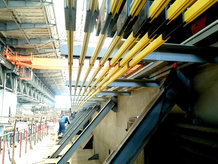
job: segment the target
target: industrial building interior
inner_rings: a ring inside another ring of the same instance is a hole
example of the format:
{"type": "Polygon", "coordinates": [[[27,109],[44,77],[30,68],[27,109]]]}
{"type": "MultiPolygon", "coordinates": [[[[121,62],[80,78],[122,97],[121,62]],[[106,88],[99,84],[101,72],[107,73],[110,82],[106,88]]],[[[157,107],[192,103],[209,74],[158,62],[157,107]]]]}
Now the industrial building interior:
{"type": "Polygon", "coordinates": [[[0,160],[2,164],[14,163],[21,164],[43,163],[50,164],[110,164],[153,164],[160,163],[197,164],[201,163],[218,164],[218,158],[218,24],[218,0],[0,0],[0,160]],[[58,136],[59,121],[63,115],[68,116],[71,124],[66,124],[66,129],[62,136],[58,136]]]}

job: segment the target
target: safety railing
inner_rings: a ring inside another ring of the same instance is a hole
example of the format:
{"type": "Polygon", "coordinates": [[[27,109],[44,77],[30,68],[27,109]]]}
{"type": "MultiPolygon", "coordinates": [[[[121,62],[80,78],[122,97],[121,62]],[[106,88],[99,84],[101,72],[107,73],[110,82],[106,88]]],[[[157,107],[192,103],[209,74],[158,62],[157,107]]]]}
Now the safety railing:
{"type": "Polygon", "coordinates": [[[34,148],[34,147],[38,142],[42,141],[43,138],[48,135],[49,128],[48,123],[57,123],[58,121],[57,119],[49,120],[51,121],[40,122],[34,125],[32,123],[31,127],[26,128],[18,130],[17,125],[16,127],[17,119],[15,119],[14,124],[13,130],[2,135],[0,135],[0,148],[1,162],[2,164],[7,163],[5,160],[5,156],[6,152],[12,152],[12,154],[9,153],[9,156],[11,160],[11,163],[15,163],[14,154],[19,152],[19,158],[21,158],[23,153],[25,152],[25,154],[30,150],[34,148]]]}

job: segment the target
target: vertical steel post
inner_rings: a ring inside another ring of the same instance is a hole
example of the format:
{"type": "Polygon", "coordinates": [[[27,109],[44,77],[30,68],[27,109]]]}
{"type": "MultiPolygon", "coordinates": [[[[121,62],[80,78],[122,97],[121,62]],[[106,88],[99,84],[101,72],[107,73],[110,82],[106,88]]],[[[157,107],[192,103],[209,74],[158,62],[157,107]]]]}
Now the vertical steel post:
{"type": "Polygon", "coordinates": [[[37,129],[36,131],[37,127],[34,127],[34,145],[36,145],[36,133],[37,129]]]}
{"type": "Polygon", "coordinates": [[[25,139],[25,153],[27,153],[27,130],[24,131],[25,139]]]}
{"type": "Polygon", "coordinates": [[[15,118],[14,127],[13,137],[13,141],[12,154],[12,158],[11,163],[14,164],[15,164],[14,155],[15,144],[16,130],[16,121],[17,121],[15,118]]]}
{"type": "Polygon", "coordinates": [[[46,135],[48,135],[48,125],[46,121],[46,135]]]}
{"type": "Polygon", "coordinates": [[[39,126],[37,126],[37,144],[39,140],[39,126]]]}
{"type": "Polygon", "coordinates": [[[3,137],[3,145],[2,158],[2,164],[4,164],[5,151],[5,139],[3,137]]]}
{"type": "Polygon", "coordinates": [[[22,132],[20,132],[20,143],[19,156],[21,159],[21,154],[22,148],[21,150],[22,146],[22,132]]]}
{"type": "Polygon", "coordinates": [[[34,149],[32,147],[32,134],[30,134],[29,141],[30,139],[29,143],[30,141],[30,149],[34,149]]]}

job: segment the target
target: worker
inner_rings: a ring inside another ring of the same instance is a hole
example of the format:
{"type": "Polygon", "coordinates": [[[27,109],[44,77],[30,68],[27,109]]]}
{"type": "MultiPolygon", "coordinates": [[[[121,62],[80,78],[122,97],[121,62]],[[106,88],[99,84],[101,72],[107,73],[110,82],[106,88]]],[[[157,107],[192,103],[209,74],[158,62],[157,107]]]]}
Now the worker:
{"type": "Polygon", "coordinates": [[[67,116],[62,116],[60,120],[59,121],[59,129],[58,133],[59,137],[62,133],[62,136],[65,131],[65,125],[66,123],[70,124],[69,117],[67,116]]]}

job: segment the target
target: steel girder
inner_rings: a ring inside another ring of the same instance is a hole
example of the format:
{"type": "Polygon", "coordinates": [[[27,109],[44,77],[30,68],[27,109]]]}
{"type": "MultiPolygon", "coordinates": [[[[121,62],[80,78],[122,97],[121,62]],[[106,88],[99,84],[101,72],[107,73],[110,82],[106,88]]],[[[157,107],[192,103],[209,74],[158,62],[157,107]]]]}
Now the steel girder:
{"type": "MultiPolygon", "coordinates": [[[[171,61],[184,62],[203,63],[209,62],[213,63],[217,63],[218,62],[218,58],[216,54],[217,50],[217,48],[206,48],[198,47],[190,45],[172,44],[170,44],[166,43],[146,57],[145,56],[144,60],[153,61],[171,61]],[[206,54],[211,54],[209,55],[204,55],[206,54]]],[[[81,50],[81,46],[75,45],[74,46],[74,58],[79,57],[81,50]]],[[[67,46],[68,45],[62,44],[60,48],[62,56],[63,55],[67,55],[67,46]]],[[[89,47],[87,50],[86,58],[90,58],[94,49],[93,47],[89,47]]],[[[102,48],[102,49],[99,54],[99,58],[102,58],[105,53],[107,50],[107,48],[102,48]]],[[[111,59],[118,50],[117,48],[112,54],[110,57],[111,59]]],[[[126,55],[128,52],[127,50],[126,55]]],[[[216,26],[214,27],[213,25],[214,29],[216,26]]]]}
{"type": "Polygon", "coordinates": [[[49,5],[53,5],[53,3],[51,2],[40,2],[40,0],[39,1],[35,1],[27,0],[29,1],[21,0],[6,0],[8,1],[4,0],[1,0],[0,3],[0,8],[5,8],[5,6],[6,4],[8,8],[22,8],[29,7],[27,8],[32,7],[40,7],[44,5],[48,6],[49,5]]]}
{"type": "Polygon", "coordinates": [[[32,102],[44,103],[49,104],[52,106],[54,105],[54,98],[52,95],[41,81],[35,76],[32,77],[34,78],[30,81],[24,80],[19,79],[17,75],[11,70],[5,69],[4,70],[0,64],[0,87],[9,91],[16,93],[19,99],[27,101],[32,102]]]}
{"type": "MultiPolygon", "coordinates": [[[[124,79],[118,79],[116,80],[112,83],[107,86],[110,87],[159,87],[159,85],[157,81],[149,80],[140,80],[124,79]]],[[[76,82],[74,80],[72,83],[72,87],[75,87],[76,82]]],[[[80,87],[82,83],[80,80],[78,83],[78,87],[80,87]]],[[[88,83],[89,82],[86,82],[83,87],[86,87],[88,83]]],[[[69,84],[69,83],[67,80],[66,83],[67,87],[69,84]]]]}
{"type": "MultiPolygon", "coordinates": [[[[20,28],[23,29],[27,29],[42,28],[47,28],[47,26],[48,26],[52,27],[57,25],[53,24],[47,24],[49,25],[45,24],[30,24],[24,23],[26,24],[19,24],[20,28]]],[[[17,25],[16,23],[0,23],[0,31],[9,31],[16,30],[20,30],[17,25]]]]}
{"type": "Polygon", "coordinates": [[[108,100],[105,104],[101,109],[94,119],[91,121],[83,131],[74,142],[72,145],[60,159],[56,159],[59,161],[56,163],[61,164],[66,163],[68,160],[77,149],[90,134],[99,123],[106,115],[108,112],[116,106],[116,103],[112,100],[108,100]]]}

